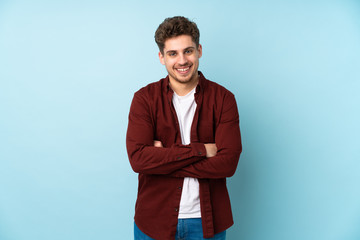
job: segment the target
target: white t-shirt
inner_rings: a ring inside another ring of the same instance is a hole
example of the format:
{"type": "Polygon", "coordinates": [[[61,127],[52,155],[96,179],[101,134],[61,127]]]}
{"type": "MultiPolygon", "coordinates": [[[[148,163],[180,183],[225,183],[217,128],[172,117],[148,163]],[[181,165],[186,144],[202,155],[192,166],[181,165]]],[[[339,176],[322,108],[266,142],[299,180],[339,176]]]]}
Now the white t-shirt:
{"type": "MultiPolygon", "coordinates": [[[[196,104],[194,96],[195,92],[195,88],[184,96],[179,96],[174,92],[172,101],[177,114],[181,134],[182,144],[186,145],[190,144],[191,127],[193,120],[197,104],[196,104]]],[[[199,186],[198,179],[196,178],[185,177],[183,185],[178,218],[201,218],[200,202],[199,191],[199,186]]]]}

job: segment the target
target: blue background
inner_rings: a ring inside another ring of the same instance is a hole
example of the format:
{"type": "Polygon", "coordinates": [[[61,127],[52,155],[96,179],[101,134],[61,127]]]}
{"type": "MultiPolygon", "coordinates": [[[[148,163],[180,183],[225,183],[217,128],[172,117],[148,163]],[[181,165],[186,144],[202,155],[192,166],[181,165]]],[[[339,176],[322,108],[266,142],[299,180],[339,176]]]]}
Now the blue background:
{"type": "Polygon", "coordinates": [[[235,224],[228,232],[228,240],[360,240],[360,107],[360,2],[355,0],[323,1],[217,1],[213,0],[201,1],[7,1],[1,0],[0,5],[0,240],[99,240],[132,239],[134,206],[137,192],[137,177],[128,163],[125,145],[128,112],[133,93],[141,87],[166,76],[166,71],[157,58],[158,50],[153,38],[155,30],[165,17],[183,15],[195,21],[200,29],[203,52],[199,68],[206,76],[231,90],[236,97],[240,114],[244,150],[236,173],[228,182],[235,224]]]}

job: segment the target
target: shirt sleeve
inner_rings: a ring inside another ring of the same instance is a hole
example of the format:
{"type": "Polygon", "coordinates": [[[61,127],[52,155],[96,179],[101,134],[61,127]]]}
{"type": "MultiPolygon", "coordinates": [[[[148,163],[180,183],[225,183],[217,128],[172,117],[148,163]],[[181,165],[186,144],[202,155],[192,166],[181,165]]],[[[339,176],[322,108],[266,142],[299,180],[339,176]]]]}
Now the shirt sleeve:
{"type": "Polygon", "coordinates": [[[231,177],[235,173],[242,148],[237,105],[233,94],[230,93],[225,96],[219,124],[215,131],[215,142],[218,149],[216,156],[210,158],[206,158],[200,161],[191,164],[169,174],[174,177],[183,177],[206,178],[212,179],[215,178],[222,178],[231,177]]]}
{"type": "Polygon", "coordinates": [[[128,126],[126,140],[126,145],[130,163],[134,171],[138,173],[151,174],[168,174],[205,158],[206,156],[206,150],[203,143],[193,143],[188,145],[174,144],[168,148],[164,148],[154,147],[154,123],[151,116],[151,110],[145,96],[139,92],[136,92],[132,101],[130,109],[128,126]]]}

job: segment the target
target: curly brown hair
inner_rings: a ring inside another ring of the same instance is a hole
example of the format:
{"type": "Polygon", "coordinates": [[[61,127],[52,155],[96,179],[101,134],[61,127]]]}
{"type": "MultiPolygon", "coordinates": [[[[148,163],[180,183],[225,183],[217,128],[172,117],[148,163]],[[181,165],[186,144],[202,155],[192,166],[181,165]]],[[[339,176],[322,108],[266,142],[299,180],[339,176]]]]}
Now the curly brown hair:
{"type": "Polygon", "coordinates": [[[176,17],[167,18],[160,24],[155,33],[155,41],[157,44],[161,53],[163,54],[164,47],[165,45],[165,41],[170,38],[175,37],[182,35],[190,35],[193,41],[196,45],[196,47],[199,47],[200,32],[196,24],[188,19],[182,16],[174,16],[176,17]]]}

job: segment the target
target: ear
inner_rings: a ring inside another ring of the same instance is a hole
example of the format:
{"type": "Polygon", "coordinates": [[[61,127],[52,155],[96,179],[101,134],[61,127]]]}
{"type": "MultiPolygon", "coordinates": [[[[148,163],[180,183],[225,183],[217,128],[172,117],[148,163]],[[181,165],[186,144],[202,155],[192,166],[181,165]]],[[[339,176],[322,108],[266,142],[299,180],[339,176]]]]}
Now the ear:
{"type": "Polygon", "coordinates": [[[203,45],[199,44],[198,49],[199,54],[199,58],[201,58],[202,54],[202,46],[203,45]]]}
{"type": "Polygon", "coordinates": [[[165,65],[164,57],[162,53],[161,52],[160,50],[159,53],[158,52],[160,63],[163,65],[165,65]]]}

